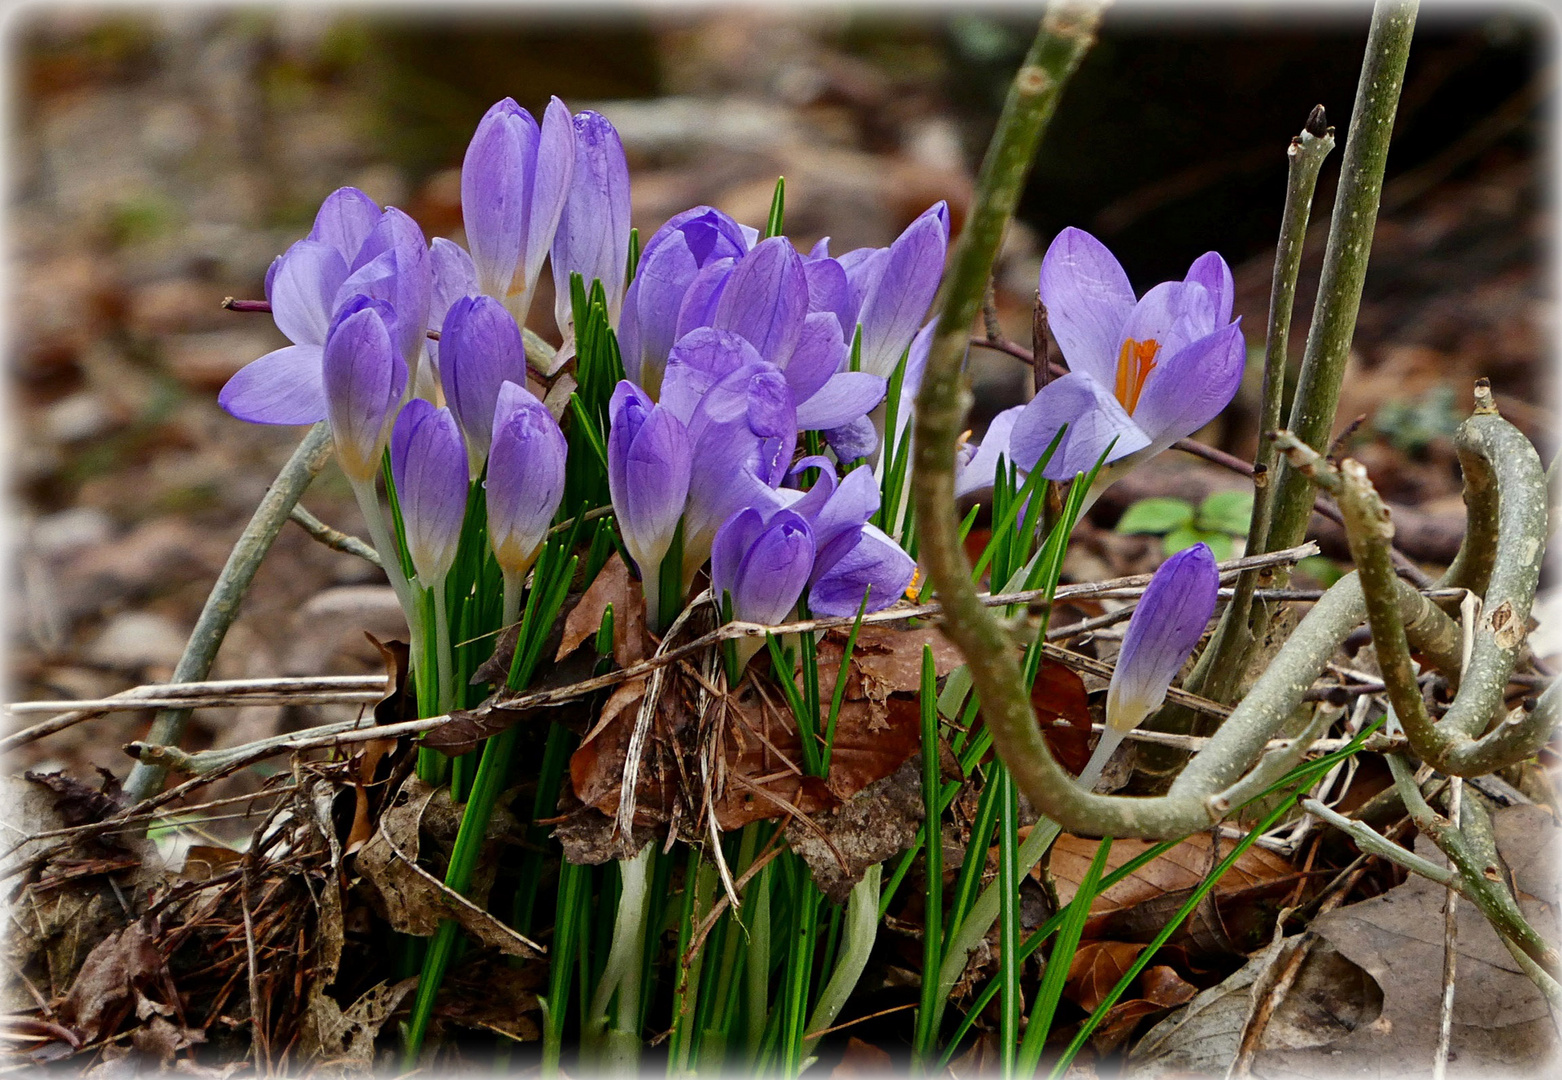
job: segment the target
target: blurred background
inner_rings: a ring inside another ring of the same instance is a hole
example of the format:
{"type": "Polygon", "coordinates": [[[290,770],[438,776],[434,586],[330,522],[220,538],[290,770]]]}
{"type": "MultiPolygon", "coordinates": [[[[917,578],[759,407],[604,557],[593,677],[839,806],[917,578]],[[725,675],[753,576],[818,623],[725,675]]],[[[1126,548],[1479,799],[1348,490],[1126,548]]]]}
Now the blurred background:
{"type": "MultiPolygon", "coordinates": [[[[347,183],[410,212],[431,236],[461,237],[458,164],[478,117],[505,94],[538,111],[551,95],[605,112],[621,130],[632,167],[635,223],[645,238],[669,215],[701,202],[761,224],[777,174],[787,176],[787,232],[804,244],[830,234],[834,251],[887,242],[934,200],[949,199],[958,230],[981,152],[1040,11],[717,8],[566,15],[546,8],[477,13],[187,6],[156,9],[37,5],[9,15],[9,374],[14,562],[10,630],[11,698],[95,697],[168,675],[227,551],[301,431],[243,425],[216,408],[216,390],[244,363],[285,342],[266,316],[224,312],[223,297],[260,297],[267,263],[307,231],[321,197],[347,183]]],[[[1463,525],[1450,437],[1477,375],[1492,378],[1502,408],[1550,457],[1558,442],[1547,382],[1552,353],[1547,137],[1554,19],[1541,5],[1480,4],[1421,13],[1340,423],[1364,417],[1352,440],[1427,560],[1447,559],[1463,525]]],[[[1265,5],[1183,11],[1122,5],[1108,14],[1102,39],[1065,95],[998,269],[997,305],[1006,335],[1028,346],[1037,267],[1051,235],[1070,223],[1091,230],[1117,252],[1141,291],[1215,248],[1233,265],[1252,354],[1261,342],[1289,140],[1320,102],[1344,138],[1366,34],[1365,5],[1309,15],[1265,5]]],[[[321,546],[290,524],[265,563],[213,677],[369,671],[378,663],[360,633],[403,634],[396,603],[370,566],[321,546]]],[[[1124,572],[1159,558],[1154,538],[1117,536],[1108,530],[1127,503],[1152,492],[1192,498],[1240,484],[1237,478],[1172,452],[1112,490],[1075,547],[1072,574],[1124,572]]],[[[20,752],[13,766],[128,767],[120,748],[150,717],[125,713],[20,752]]],[[[198,714],[191,746],[233,745],[321,718],[268,707],[198,714]]],[[[1029,394],[1027,368],[999,353],[972,350],[977,425],[1029,394]]],[[[363,526],[333,463],[303,501],[319,517],[352,533],[363,526]]],[[[1256,377],[1206,439],[1251,454],[1256,377]]],[[[1292,344],[1299,356],[1323,243],[1315,227],[1292,344]]],[[[1326,226],[1341,154],[1336,149],[1320,183],[1314,225],[1326,226]]],[[[547,274],[531,326],[556,341],[547,274]]]]}

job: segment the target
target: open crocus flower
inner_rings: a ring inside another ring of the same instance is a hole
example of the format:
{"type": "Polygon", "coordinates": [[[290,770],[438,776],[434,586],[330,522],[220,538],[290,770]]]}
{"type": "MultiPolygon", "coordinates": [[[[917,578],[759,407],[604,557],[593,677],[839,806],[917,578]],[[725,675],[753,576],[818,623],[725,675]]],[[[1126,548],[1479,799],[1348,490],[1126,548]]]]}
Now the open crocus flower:
{"type": "MultiPolygon", "coordinates": [[[[266,274],[265,290],[277,326],[293,344],[267,354],[245,366],[231,378],[219,393],[219,404],[234,417],[251,422],[273,424],[311,424],[327,417],[322,375],[322,359],[327,334],[344,304],[360,295],[391,302],[398,312],[416,317],[429,306],[431,276],[428,251],[416,224],[398,209],[383,210],[356,188],[341,188],[324,199],[311,232],[272,263],[266,274]]],[[[395,344],[410,372],[415,373],[423,346],[423,327],[401,318],[395,344]]]]}
{"type": "Polygon", "coordinates": [[[497,300],[486,295],[459,298],[450,306],[441,331],[442,358],[439,374],[444,397],[466,438],[471,474],[475,479],[489,453],[496,405],[501,386],[507,382],[525,385],[526,360],[522,335],[513,317],[497,300]]]}
{"type": "Polygon", "coordinates": [[[1126,735],[1162,705],[1168,688],[1202,637],[1216,605],[1219,577],[1211,550],[1201,542],[1170,557],[1157,569],[1133,613],[1123,639],[1108,691],[1105,729],[1078,783],[1088,791],[1093,788],[1110,756],[1126,735]]]}
{"type": "Polygon", "coordinates": [[[813,530],[817,551],[814,567],[809,578],[809,607],[815,614],[833,616],[854,615],[867,597],[867,611],[878,611],[893,605],[903,594],[915,575],[915,562],[883,531],[867,522],[880,507],[880,491],[870,469],[856,468],[837,483],[831,463],[823,457],[805,458],[793,472],[817,465],[822,470],[813,487],[788,507],[806,519],[813,530]]]}
{"type": "Polygon", "coordinates": [[[625,295],[618,335],[626,376],[654,398],[659,398],[662,375],[670,350],[679,337],[679,313],[700,269],[716,261],[741,258],[759,238],[756,230],[740,225],[727,215],[708,206],[699,206],[674,216],[653,234],[643,249],[637,271],[625,295]]]}
{"type": "Polygon", "coordinates": [[[1009,441],[1012,458],[1023,470],[1032,468],[1064,424],[1068,430],[1043,475],[1062,481],[1089,470],[1114,441],[1108,463],[1133,455],[1136,462],[1154,455],[1211,421],[1233,399],[1242,375],[1246,352],[1239,322],[1231,319],[1234,292],[1231,272],[1220,256],[1212,251],[1195,260],[1184,280],[1160,283],[1137,300],[1122,267],[1103,244],[1081,230],[1068,227],[1055,238],[1044,257],[1039,280],[1040,299],[1071,372],[1044,385],[1016,421],[1009,441]]]}
{"type": "MultiPolygon", "coordinates": [[[[505,380],[498,389],[492,423],[492,438],[485,484],[489,535],[496,559],[507,582],[505,603],[518,605],[520,597],[519,583],[536,559],[564,493],[567,442],[557,422],[544,405],[521,384],[505,380]]],[[[513,622],[516,612],[507,613],[505,622],[513,622]]]]}
{"type": "Polygon", "coordinates": [[[393,421],[404,394],[408,377],[407,366],[392,343],[397,319],[389,303],[358,296],[343,308],[325,337],[322,365],[323,390],[336,452],[344,473],[355,486],[373,486],[393,421]]]}
{"type": "Polygon", "coordinates": [[[597,112],[585,111],[572,118],[575,134],[575,162],[569,194],[552,245],[551,262],[555,291],[555,321],[566,342],[559,355],[566,358],[572,350],[574,328],[570,284],[571,273],[580,272],[588,292],[594,279],[602,281],[610,323],[617,324],[622,305],[627,268],[630,227],[630,179],[622,143],[613,125],[597,112]]]}
{"type": "Polygon", "coordinates": [[[467,501],[466,453],[456,421],[448,408],[438,408],[422,398],[413,398],[402,408],[396,420],[391,439],[391,465],[409,553],[419,581],[425,588],[441,588],[457,552],[467,501]]]}
{"type": "Polygon", "coordinates": [[[480,121],[462,162],[461,199],[466,234],[480,291],[502,301],[520,326],[525,324],[538,277],[553,240],[569,192],[575,161],[575,126],[566,106],[556,97],[551,100],[540,126],[530,113],[508,97],[492,106],[480,121]]]}

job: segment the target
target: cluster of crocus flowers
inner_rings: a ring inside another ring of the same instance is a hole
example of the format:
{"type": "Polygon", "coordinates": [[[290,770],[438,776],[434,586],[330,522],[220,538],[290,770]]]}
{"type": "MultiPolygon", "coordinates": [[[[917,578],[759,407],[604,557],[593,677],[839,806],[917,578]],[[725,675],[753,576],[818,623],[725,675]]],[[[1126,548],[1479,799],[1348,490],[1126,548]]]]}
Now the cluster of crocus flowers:
{"type": "Polygon", "coordinates": [[[1094,787],[1111,755],[1127,735],[1160,707],[1170,686],[1203,635],[1216,606],[1219,576],[1211,549],[1201,543],[1174,554],[1157,569],[1134,610],[1125,633],[1108,690],[1104,731],[1077,782],[1088,791],[1094,787]]]}
{"type": "Polygon", "coordinates": [[[1129,465],[1150,458],[1210,422],[1233,399],[1244,371],[1245,347],[1239,320],[1232,320],[1234,290],[1231,272],[1221,256],[1211,251],[1194,261],[1183,281],[1161,282],[1137,299],[1122,266],[1100,242],[1082,230],[1068,227],[1058,234],[1045,255],[1039,277],[1039,296],[1070,371],[1043,386],[1029,404],[999,414],[979,447],[967,451],[956,486],[963,495],[990,487],[1000,454],[1024,472],[1032,469],[1061,430],[1057,449],[1043,471],[1048,479],[1066,480],[1091,469],[1100,458],[1129,465]]]}

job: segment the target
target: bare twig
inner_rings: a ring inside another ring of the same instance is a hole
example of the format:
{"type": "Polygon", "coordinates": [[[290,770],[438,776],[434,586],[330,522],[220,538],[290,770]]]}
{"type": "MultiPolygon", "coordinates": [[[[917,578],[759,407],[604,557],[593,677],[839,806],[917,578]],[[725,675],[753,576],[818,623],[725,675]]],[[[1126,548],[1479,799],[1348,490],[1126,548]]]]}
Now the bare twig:
{"type": "Polygon", "coordinates": [[[330,548],[362,558],[377,567],[384,568],[379,555],[374,548],[357,537],[340,531],[326,524],[300,504],[295,504],[289,514],[290,519],[301,526],[310,536],[330,548]]]}

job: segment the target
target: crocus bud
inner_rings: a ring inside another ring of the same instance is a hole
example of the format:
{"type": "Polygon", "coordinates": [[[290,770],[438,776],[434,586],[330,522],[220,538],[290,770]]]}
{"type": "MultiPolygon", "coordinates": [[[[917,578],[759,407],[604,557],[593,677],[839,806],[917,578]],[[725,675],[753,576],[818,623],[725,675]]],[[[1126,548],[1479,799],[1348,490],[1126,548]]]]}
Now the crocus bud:
{"type": "Polygon", "coordinates": [[[856,320],[862,329],[861,370],[889,378],[915,335],[937,291],[942,276],[950,226],[947,204],[940,202],[923,213],[882,253],[872,253],[858,261],[849,261],[851,253],[841,259],[854,290],[862,292],[856,320]]]}
{"type": "Polygon", "coordinates": [[[684,298],[701,267],[718,260],[741,257],[752,245],[758,234],[711,207],[699,206],[674,216],[653,234],[643,249],[637,272],[626,293],[618,334],[626,376],[655,397],[659,394],[662,373],[670,351],[678,337],[679,315],[684,298]]]}
{"type": "Polygon", "coordinates": [[[567,109],[557,98],[552,99],[540,127],[531,115],[508,97],[491,107],[479,123],[462,164],[462,208],[467,237],[482,292],[501,300],[519,324],[524,325],[544,257],[549,251],[569,189],[574,165],[574,127],[567,109]]]}
{"type": "Polygon", "coordinates": [[[514,319],[498,301],[488,296],[458,298],[450,307],[443,324],[440,341],[441,351],[440,380],[447,403],[465,436],[472,477],[476,477],[488,455],[500,386],[508,381],[525,386],[526,362],[522,335],[514,319]]]}
{"type": "Polygon", "coordinates": [[[1202,636],[1216,605],[1219,577],[1211,550],[1201,542],[1172,556],[1157,569],[1133,613],[1124,636],[1109,688],[1106,709],[1106,727],[1078,783],[1091,790],[1110,756],[1122,739],[1161,706],[1171,683],[1202,636]]]}
{"type": "Polygon", "coordinates": [[[778,510],[767,519],[758,510],[749,506],[733,515],[717,530],[711,561],[712,589],[716,595],[730,594],[735,619],[773,625],[784,622],[795,606],[811,574],[815,553],[813,532],[804,518],[790,510],[778,510]]]}
{"type": "Polygon", "coordinates": [[[426,587],[439,588],[456,557],[466,508],[468,489],[465,450],[456,421],[448,408],[438,408],[422,398],[414,398],[403,407],[396,421],[391,438],[392,474],[398,497],[408,550],[418,579],[426,587]]]}
{"type": "Polygon", "coordinates": [[[570,273],[579,272],[588,291],[594,279],[602,281],[610,322],[616,323],[622,306],[627,266],[630,223],[630,179],[621,139],[611,123],[597,112],[586,111],[574,116],[575,160],[569,193],[553,240],[551,262],[555,288],[555,320],[566,341],[573,337],[570,273]]]}
{"type": "Polygon", "coordinates": [[[683,424],[666,408],[654,405],[644,391],[626,380],[619,382],[610,401],[610,428],[607,447],[609,489],[620,534],[641,574],[651,623],[657,622],[656,589],[661,563],[673,541],[688,493],[692,460],[692,444],[683,424]]]}
{"type": "Polygon", "coordinates": [[[388,303],[361,297],[346,304],[324,341],[322,373],[327,412],[339,461],[345,474],[356,484],[371,484],[379,469],[393,419],[404,394],[408,376],[407,366],[393,343],[394,312],[388,303]]]}
{"type": "Polygon", "coordinates": [[[486,490],[488,529],[495,556],[506,577],[517,578],[530,568],[542,546],[563,497],[567,444],[559,425],[546,407],[521,385],[508,380],[499,387],[492,423],[492,443],[489,451],[486,490]]]}

